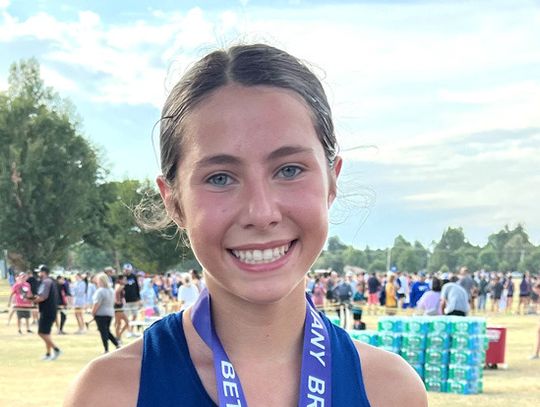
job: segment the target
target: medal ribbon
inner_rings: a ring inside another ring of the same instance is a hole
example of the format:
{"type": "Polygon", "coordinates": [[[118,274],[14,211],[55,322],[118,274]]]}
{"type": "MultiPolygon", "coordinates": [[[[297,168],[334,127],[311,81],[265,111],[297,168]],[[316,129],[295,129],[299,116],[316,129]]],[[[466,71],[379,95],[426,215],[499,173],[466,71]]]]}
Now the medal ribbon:
{"type": "MultiPolygon", "coordinates": [[[[306,296],[306,315],[304,325],[304,333],[299,402],[298,407],[331,407],[331,359],[330,340],[325,324],[308,296],[306,296]]],[[[192,322],[197,332],[213,353],[214,365],[219,403],[219,407],[247,407],[247,403],[241,386],[240,379],[228,357],[216,333],[211,316],[211,300],[206,287],[200,294],[191,311],[192,322]]]]}

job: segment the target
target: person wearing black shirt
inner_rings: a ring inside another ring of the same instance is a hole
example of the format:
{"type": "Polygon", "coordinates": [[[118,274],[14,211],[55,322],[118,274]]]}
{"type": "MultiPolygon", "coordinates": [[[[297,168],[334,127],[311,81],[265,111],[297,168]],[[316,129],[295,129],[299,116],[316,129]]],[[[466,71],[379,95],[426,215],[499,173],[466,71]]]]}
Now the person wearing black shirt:
{"type": "MultiPolygon", "coordinates": [[[[32,297],[37,295],[40,283],[38,276],[36,271],[28,271],[27,273],[28,277],[26,281],[30,284],[31,292],[32,297]]],[[[32,310],[32,325],[37,324],[38,319],[39,317],[37,308],[34,307],[32,310]]]]}
{"type": "Polygon", "coordinates": [[[69,287],[65,280],[63,276],[57,276],[56,281],[56,286],[58,294],[58,308],[60,321],[57,320],[56,323],[58,327],[58,335],[65,335],[64,328],[63,330],[67,317],[67,315],[65,311],[68,304],[67,299],[71,294],[69,290],[69,287]]]}
{"type": "MultiPolygon", "coordinates": [[[[124,289],[125,297],[124,312],[129,319],[131,316],[131,321],[136,321],[140,306],[140,290],[138,282],[137,277],[133,271],[133,267],[130,263],[123,264],[124,275],[126,276],[124,289]]],[[[131,324],[128,328],[128,332],[127,336],[130,337],[137,336],[133,331],[131,324]]]]}
{"type": "Polygon", "coordinates": [[[49,268],[45,265],[40,265],[36,271],[38,271],[41,281],[37,295],[32,298],[33,302],[39,304],[39,310],[40,314],[38,326],[38,333],[39,335],[45,343],[46,349],[46,353],[42,360],[55,360],[60,356],[61,351],[53,342],[50,335],[52,326],[56,318],[58,303],[58,290],[55,282],[49,276],[49,268]]]}
{"type": "Polygon", "coordinates": [[[375,272],[372,272],[370,276],[367,281],[368,293],[368,313],[372,313],[377,314],[377,309],[379,305],[379,293],[382,287],[382,285],[380,281],[377,277],[375,272]]]}

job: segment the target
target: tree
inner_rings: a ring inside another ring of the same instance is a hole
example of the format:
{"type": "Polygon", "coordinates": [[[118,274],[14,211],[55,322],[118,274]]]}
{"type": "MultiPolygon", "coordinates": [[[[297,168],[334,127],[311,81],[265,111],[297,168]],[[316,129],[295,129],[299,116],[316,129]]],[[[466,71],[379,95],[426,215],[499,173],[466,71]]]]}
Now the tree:
{"type": "Polygon", "coordinates": [[[458,249],[455,253],[457,257],[457,262],[458,266],[466,266],[469,270],[474,271],[480,269],[481,265],[479,263],[478,258],[480,250],[478,247],[470,245],[469,243],[465,243],[463,246],[458,249]]]}
{"type": "Polygon", "coordinates": [[[499,260],[506,270],[516,270],[524,267],[523,262],[527,253],[531,252],[534,247],[531,243],[523,225],[519,224],[513,229],[512,229],[507,225],[500,231],[488,237],[488,244],[492,246],[496,251],[499,260]]]}
{"type": "Polygon", "coordinates": [[[120,269],[120,262],[132,262],[138,268],[150,272],[162,272],[184,261],[193,260],[194,256],[191,250],[180,241],[176,233],[176,227],[171,227],[164,231],[147,231],[141,228],[137,223],[132,210],[144,199],[155,202],[161,199],[156,189],[152,187],[149,181],[142,183],[136,180],[125,180],[106,183],[101,186],[100,191],[104,209],[103,215],[98,222],[98,226],[93,229],[93,234],[88,237],[89,241],[94,245],[109,252],[116,267],[120,269]]]}
{"type": "Polygon", "coordinates": [[[369,265],[368,270],[369,273],[376,272],[385,272],[386,270],[386,262],[385,262],[381,260],[376,260],[369,265]]]}
{"type": "Polygon", "coordinates": [[[540,247],[537,247],[530,251],[530,252],[525,258],[522,266],[520,271],[525,271],[527,270],[536,274],[536,273],[540,272],[540,247]]]}
{"type": "Polygon", "coordinates": [[[421,268],[421,258],[417,254],[416,250],[411,247],[400,252],[400,253],[396,261],[398,269],[404,271],[411,273],[417,273],[421,268]]]}
{"type": "Polygon", "coordinates": [[[401,269],[398,260],[402,257],[402,253],[410,249],[411,245],[403,236],[399,235],[394,239],[394,244],[391,250],[391,266],[394,265],[401,269]]]}
{"type": "Polygon", "coordinates": [[[459,248],[465,245],[465,237],[462,228],[453,228],[449,227],[443,234],[439,243],[435,246],[433,254],[430,260],[429,269],[432,271],[440,270],[442,266],[446,265],[451,270],[455,270],[459,264],[458,263],[458,257],[456,253],[459,248]]]}
{"type": "Polygon", "coordinates": [[[101,174],[95,151],[89,143],[78,131],[78,124],[71,110],[71,106],[44,84],[40,76],[39,65],[35,59],[14,63],[10,69],[7,92],[0,94],[0,231],[0,246],[20,254],[25,267],[42,263],[53,264],[64,256],[69,246],[81,240],[88,227],[88,220],[92,215],[91,201],[96,193],[96,183],[101,174]]]}
{"type": "Polygon", "coordinates": [[[343,261],[345,265],[360,267],[365,269],[368,265],[367,258],[364,252],[356,249],[352,246],[348,246],[347,248],[342,251],[343,261]]]}
{"type": "Polygon", "coordinates": [[[497,252],[493,246],[488,244],[479,252],[478,257],[478,262],[481,267],[487,270],[492,271],[497,270],[499,262],[499,258],[498,257],[497,252]]]}
{"type": "Polygon", "coordinates": [[[347,246],[341,242],[341,241],[338,236],[333,236],[328,239],[327,251],[332,252],[339,252],[347,248],[347,246]]]}

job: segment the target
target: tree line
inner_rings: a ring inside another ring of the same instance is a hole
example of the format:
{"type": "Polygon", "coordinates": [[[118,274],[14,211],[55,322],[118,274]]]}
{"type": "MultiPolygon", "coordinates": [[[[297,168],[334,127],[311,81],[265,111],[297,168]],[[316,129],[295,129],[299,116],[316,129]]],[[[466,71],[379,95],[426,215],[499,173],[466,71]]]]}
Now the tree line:
{"type": "MultiPolygon", "coordinates": [[[[178,237],[174,228],[161,232],[147,231],[137,225],[131,210],[145,197],[159,201],[159,195],[152,182],[135,180],[107,181],[108,172],[98,151],[82,134],[80,121],[72,104],[45,85],[40,75],[40,65],[34,58],[11,64],[7,91],[0,93],[0,249],[7,250],[9,263],[22,270],[43,263],[62,266],[69,269],[97,270],[111,264],[117,267],[123,262],[128,261],[148,272],[164,271],[173,267],[190,268],[198,266],[192,252],[178,237]]],[[[523,227],[519,225],[511,231],[508,227],[489,237],[487,246],[482,247],[471,245],[460,228],[448,228],[431,251],[418,242],[411,243],[401,236],[396,237],[392,248],[372,250],[367,246],[363,251],[344,244],[336,237],[330,237],[327,248],[315,264],[315,268],[330,268],[340,271],[346,265],[361,267],[371,271],[383,271],[393,266],[406,271],[453,269],[463,264],[472,269],[484,268],[491,270],[540,270],[540,248],[532,245],[523,227]]]]}
{"type": "Polygon", "coordinates": [[[532,244],[523,225],[518,225],[512,229],[507,225],[498,232],[490,235],[487,242],[484,246],[473,245],[467,239],[461,227],[454,228],[448,227],[443,233],[439,241],[434,241],[430,246],[434,248],[430,250],[417,241],[411,243],[400,235],[395,238],[393,246],[385,249],[371,249],[367,246],[363,251],[341,242],[338,236],[329,237],[327,248],[321,255],[313,267],[317,269],[330,269],[342,271],[346,265],[362,268],[371,272],[383,272],[394,268],[412,273],[422,271],[435,272],[440,271],[444,272],[455,271],[461,266],[465,266],[473,271],[483,269],[489,271],[513,271],[539,273],[540,269],[540,247],[532,244]]]}
{"type": "Polygon", "coordinates": [[[162,232],[146,232],[136,224],[131,210],[146,196],[158,198],[158,192],[149,181],[130,180],[118,181],[106,181],[107,170],[102,163],[98,150],[82,135],[80,122],[71,103],[58,95],[52,88],[45,86],[40,74],[40,67],[35,58],[14,63],[10,68],[7,91],[0,93],[0,249],[7,250],[9,263],[20,269],[27,269],[41,263],[63,266],[67,268],[96,269],[113,264],[119,267],[120,262],[131,261],[143,270],[165,270],[183,261],[190,262],[194,260],[191,251],[176,238],[174,228],[162,232]]]}

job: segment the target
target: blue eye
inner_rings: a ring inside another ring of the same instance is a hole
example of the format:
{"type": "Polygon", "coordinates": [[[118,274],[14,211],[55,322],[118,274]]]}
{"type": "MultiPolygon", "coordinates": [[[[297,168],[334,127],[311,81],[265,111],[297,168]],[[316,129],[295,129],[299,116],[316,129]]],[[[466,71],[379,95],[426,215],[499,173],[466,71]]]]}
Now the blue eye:
{"type": "Polygon", "coordinates": [[[207,181],[210,184],[214,186],[226,186],[230,184],[231,184],[232,180],[230,176],[226,174],[220,173],[221,174],[216,174],[208,178],[207,181]]]}
{"type": "Polygon", "coordinates": [[[278,174],[281,178],[290,179],[294,178],[302,172],[302,170],[300,167],[293,165],[289,165],[284,167],[279,170],[278,174]]]}

